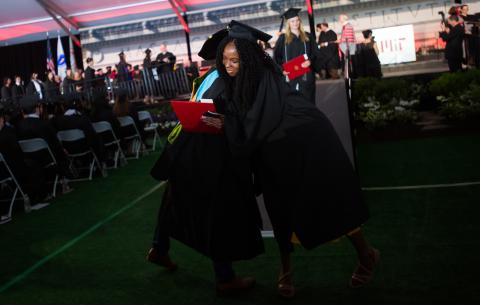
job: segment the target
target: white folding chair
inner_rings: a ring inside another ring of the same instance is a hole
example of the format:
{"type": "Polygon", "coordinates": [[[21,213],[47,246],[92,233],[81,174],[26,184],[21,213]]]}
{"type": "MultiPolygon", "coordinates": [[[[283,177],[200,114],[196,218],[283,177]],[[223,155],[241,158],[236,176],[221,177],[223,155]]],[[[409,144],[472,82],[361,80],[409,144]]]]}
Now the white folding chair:
{"type": "MultiPolygon", "coordinates": [[[[99,161],[96,155],[91,148],[86,148],[85,150],[76,152],[67,152],[67,156],[70,162],[70,169],[75,170],[74,163],[75,158],[79,158],[91,155],[92,157],[91,161],[89,161],[89,174],[88,178],[77,178],[70,181],[77,181],[92,180],[94,171],[96,167],[99,169],[103,177],[105,177],[105,174],[99,161]]],[[[70,129],[57,132],[57,137],[64,147],[70,145],[74,142],[79,142],[85,140],[85,135],[83,131],[79,129],[70,129]]]]}
{"type": "MultiPolygon", "coordinates": [[[[49,158],[51,159],[47,161],[48,163],[43,167],[46,168],[53,166],[57,166],[57,162],[52,152],[47,143],[44,139],[40,138],[31,138],[33,139],[22,140],[18,141],[21,148],[24,153],[29,154],[37,152],[44,150],[48,151],[49,158]]],[[[53,184],[52,197],[55,197],[56,195],[57,184],[59,183],[59,174],[56,172],[53,184]]]]}
{"type": "Polygon", "coordinates": [[[132,151],[135,155],[135,159],[138,159],[140,154],[143,144],[140,133],[139,132],[132,117],[128,116],[125,116],[121,117],[117,117],[121,127],[124,128],[131,126],[135,132],[134,133],[130,135],[124,136],[124,139],[127,140],[132,141],[132,151]]]}
{"type": "Polygon", "coordinates": [[[151,151],[154,151],[156,147],[156,142],[160,137],[157,131],[157,124],[154,123],[150,113],[149,111],[139,111],[138,113],[138,117],[139,121],[147,121],[148,123],[146,127],[144,128],[145,132],[152,133],[153,133],[153,142],[152,146],[151,151]]]}
{"type": "Polygon", "coordinates": [[[4,215],[0,215],[0,225],[11,221],[12,217],[13,204],[17,198],[17,195],[20,193],[24,203],[24,210],[28,213],[31,209],[30,200],[28,196],[22,189],[8,165],[2,154],[0,152],[0,164],[5,170],[4,172],[0,171],[0,185],[8,187],[12,190],[12,197],[8,200],[10,201],[9,206],[8,212],[4,215]],[[13,184],[13,189],[11,185],[11,184],[13,184]]]}
{"type": "Polygon", "coordinates": [[[121,150],[120,142],[116,136],[110,123],[106,121],[101,121],[99,122],[93,122],[92,124],[94,129],[99,136],[102,136],[102,134],[108,133],[112,136],[111,141],[103,141],[103,143],[106,148],[113,147],[115,148],[114,160],[114,164],[113,168],[118,168],[118,161],[124,164],[127,164],[127,161],[122,149],[121,150]]]}

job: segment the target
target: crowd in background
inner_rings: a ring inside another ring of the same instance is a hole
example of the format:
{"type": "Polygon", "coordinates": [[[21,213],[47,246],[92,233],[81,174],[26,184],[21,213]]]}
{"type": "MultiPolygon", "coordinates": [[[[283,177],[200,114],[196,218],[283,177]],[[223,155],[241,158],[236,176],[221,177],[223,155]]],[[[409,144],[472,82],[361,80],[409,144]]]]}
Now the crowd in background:
{"type": "Polygon", "coordinates": [[[445,58],[447,59],[450,71],[453,72],[461,71],[465,67],[469,65],[472,66],[480,67],[480,46],[478,24],[480,17],[478,14],[473,15],[469,14],[469,6],[465,4],[461,5],[451,7],[448,12],[449,17],[443,20],[442,19],[440,36],[445,43],[446,41],[445,58]]]}
{"type": "MultiPolygon", "coordinates": [[[[146,82],[146,77],[150,80],[157,79],[159,75],[173,71],[178,68],[184,68],[190,80],[192,80],[198,76],[198,70],[194,64],[191,65],[186,59],[181,64],[177,64],[175,55],[168,51],[166,45],[162,44],[155,59],[152,59],[152,51],[149,49],[145,50],[146,55],[142,65],[132,65],[127,62],[126,54],[122,51],[119,55],[119,62],[114,67],[108,66],[101,68],[96,68],[93,58],[86,58],[86,70],[78,69],[73,70],[68,68],[63,79],[58,75],[51,71],[47,71],[45,77],[39,77],[39,74],[35,72],[32,73],[29,80],[24,80],[18,75],[14,76],[14,81],[9,77],[4,77],[0,98],[2,103],[17,103],[22,96],[29,95],[35,95],[42,101],[54,102],[61,98],[68,98],[69,95],[77,95],[82,94],[87,95],[90,100],[92,96],[92,91],[112,87],[112,84],[117,84],[127,82],[146,82]]],[[[151,94],[146,94],[145,102],[151,102],[151,94]]]]}

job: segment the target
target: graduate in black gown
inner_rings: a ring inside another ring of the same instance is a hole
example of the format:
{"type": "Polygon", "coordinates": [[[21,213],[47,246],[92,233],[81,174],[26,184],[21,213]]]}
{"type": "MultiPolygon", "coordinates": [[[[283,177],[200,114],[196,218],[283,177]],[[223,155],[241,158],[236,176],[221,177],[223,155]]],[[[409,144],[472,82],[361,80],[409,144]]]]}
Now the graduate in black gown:
{"type": "Polygon", "coordinates": [[[289,87],[271,58],[246,34],[247,39],[230,35],[219,44],[216,64],[221,78],[225,85],[225,93],[218,98],[225,98],[225,131],[232,153],[238,157],[247,157],[254,160],[256,174],[260,181],[266,207],[273,226],[275,237],[280,248],[282,265],[278,285],[278,292],[285,297],[292,297],[295,292],[292,281],[290,254],[293,250],[291,239],[296,237],[306,249],[311,249],[347,234],[357,251],[359,263],[349,282],[352,287],[359,287],[369,282],[373,274],[373,270],[379,259],[379,252],[368,244],[363,235],[360,227],[368,218],[368,209],[363,201],[358,179],[346,152],[328,118],[303,96],[289,87]]]}
{"type": "MultiPolygon", "coordinates": [[[[224,134],[191,133],[182,130],[172,144],[168,145],[152,170],[152,175],[159,180],[169,180],[163,197],[152,247],[147,258],[150,261],[166,267],[172,270],[177,266],[168,257],[169,243],[168,237],[172,237],[213,260],[217,280],[216,291],[221,295],[245,290],[253,286],[255,280],[250,277],[237,277],[231,265],[232,261],[251,259],[264,251],[260,230],[261,220],[253,188],[250,159],[246,158],[232,158],[224,134]]],[[[202,99],[215,99],[215,106],[218,113],[224,114],[223,99],[216,98],[224,92],[223,80],[218,77],[202,95],[202,99]]],[[[223,119],[205,118],[207,124],[222,129],[223,119]]],[[[216,49],[212,48],[208,54],[202,53],[204,57],[215,58],[216,49]]]]}
{"type": "MultiPolygon", "coordinates": [[[[303,29],[302,22],[298,15],[299,9],[290,8],[283,15],[287,22],[285,34],[281,34],[275,44],[274,55],[275,62],[280,66],[289,61],[301,55],[305,54],[308,56],[308,60],[302,65],[304,68],[309,67],[311,68],[311,72],[290,81],[291,87],[298,91],[308,99],[313,104],[315,104],[315,72],[320,72],[318,68],[318,59],[319,61],[318,50],[314,35],[304,31],[303,29]]],[[[284,71],[284,75],[288,77],[288,72],[284,71]]]]}
{"type": "Polygon", "coordinates": [[[359,77],[365,77],[382,78],[381,64],[378,56],[379,52],[377,44],[375,41],[371,30],[364,30],[362,33],[365,40],[357,46],[357,51],[356,55],[357,61],[357,73],[359,77]]]}
{"type": "Polygon", "coordinates": [[[159,74],[161,73],[172,72],[174,69],[176,61],[176,56],[172,53],[167,50],[167,47],[165,43],[160,44],[160,52],[157,56],[156,59],[156,63],[158,67],[157,69],[159,74]]]}
{"type": "Polygon", "coordinates": [[[119,55],[120,62],[117,65],[117,70],[118,72],[117,77],[117,81],[120,82],[124,82],[132,79],[131,78],[131,77],[128,70],[128,65],[129,65],[126,61],[126,56],[124,52],[123,51],[117,55],[119,55]]]}

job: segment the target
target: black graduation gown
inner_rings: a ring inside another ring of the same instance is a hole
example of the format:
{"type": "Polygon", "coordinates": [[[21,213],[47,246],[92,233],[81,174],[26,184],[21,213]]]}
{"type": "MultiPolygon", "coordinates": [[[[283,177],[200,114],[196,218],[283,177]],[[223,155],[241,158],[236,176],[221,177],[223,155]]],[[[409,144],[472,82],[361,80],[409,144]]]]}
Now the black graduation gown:
{"type": "Polygon", "coordinates": [[[445,58],[450,61],[460,61],[463,57],[463,40],[465,33],[464,28],[459,24],[452,28],[451,28],[449,33],[444,32],[440,32],[440,37],[446,42],[445,53],[445,58]]]}
{"type": "Polygon", "coordinates": [[[117,65],[117,72],[118,72],[117,76],[117,80],[118,82],[122,82],[127,81],[131,79],[129,75],[128,66],[128,64],[124,61],[120,61],[117,65]]]}
{"type": "Polygon", "coordinates": [[[150,69],[152,65],[152,61],[150,57],[145,57],[143,61],[143,66],[144,70],[149,69],[150,69]]]}
{"type": "Polygon", "coordinates": [[[89,90],[91,88],[96,86],[94,79],[95,79],[95,70],[89,66],[85,69],[84,78],[84,83],[85,81],[84,88],[85,90],[89,90]]]}
{"type": "Polygon", "coordinates": [[[315,72],[319,72],[318,63],[319,59],[318,54],[318,48],[316,45],[315,38],[308,33],[305,34],[309,35],[310,40],[304,43],[297,37],[295,35],[291,43],[287,45],[285,43],[285,34],[280,35],[275,45],[274,54],[274,59],[277,64],[281,66],[286,62],[291,60],[306,53],[311,62],[311,72],[295,79],[289,82],[292,88],[297,89],[298,85],[298,91],[314,104],[315,104],[315,72]]]}
{"type": "MultiPolygon", "coordinates": [[[[162,205],[160,209],[157,229],[201,253],[215,261],[232,261],[250,259],[264,252],[263,242],[260,231],[261,225],[261,220],[253,189],[249,159],[233,159],[229,152],[225,135],[194,133],[190,133],[182,131],[173,144],[167,147],[150,174],[155,178],[161,180],[168,180],[168,186],[164,194],[162,205]]],[[[217,96],[224,90],[221,80],[217,79],[209,90],[205,91],[204,98],[212,98],[217,96]]],[[[217,112],[223,113],[222,104],[216,103],[217,112]]]]}
{"type": "Polygon", "coordinates": [[[1,99],[6,101],[10,101],[12,97],[12,91],[11,87],[9,87],[3,86],[1,89],[1,99]]]}
{"type": "MultiPolygon", "coordinates": [[[[32,81],[31,79],[26,88],[26,95],[31,96],[31,95],[35,95],[39,96],[39,93],[37,92],[33,79],[32,81]]],[[[45,96],[45,92],[44,83],[37,81],[41,89],[42,95],[44,100],[46,98],[45,96]]]]}
{"type": "Polygon", "coordinates": [[[326,32],[321,32],[318,43],[328,43],[328,45],[323,47],[319,47],[319,56],[321,63],[321,68],[328,70],[334,69],[338,69],[340,65],[340,61],[338,52],[337,35],[333,30],[329,30],[326,32]]]}
{"type": "Polygon", "coordinates": [[[174,71],[173,70],[176,61],[176,57],[173,53],[169,52],[165,52],[167,53],[159,53],[156,58],[157,63],[158,67],[157,71],[159,74],[162,73],[174,71]],[[167,63],[165,59],[169,59],[167,63]]]}
{"type": "Polygon", "coordinates": [[[15,102],[18,102],[22,96],[23,97],[25,94],[25,87],[22,85],[18,85],[14,84],[12,87],[12,97],[15,102]]]}
{"type": "Polygon", "coordinates": [[[362,43],[357,45],[356,59],[357,61],[356,68],[358,77],[370,77],[381,78],[382,76],[381,68],[381,64],[377,55],[374,48],[373,43],[366,44],[362,43]]]}
{"type": "Polygon", "coordinates": [[[292,232],[295,232],[303,246],[309,249],[339,237],[362,225],[368,219],[368,210],[362,199],[361,192],[357,177],[346,153],[333,127],[327,117],[301,95],[286,86],[282,75],[267,71],[261,82],[253,105],[244,117],[238,116],[233,103],[227,103],[227,116],[225,122],[225,131],[234,155],[247,155],[255,159],[256,172],[259,176],[266,206],[273,224],[276,237],[289,240],[292,232]]]}
{"type": "Polygon", "coordinates": [[[59,98],[60,97],[60,93],[58,85],[53,81],[48,80],[44,82],[45,94],[44,98],[45,98],[47,102],[52,103],[56,102],[59,98]]]}

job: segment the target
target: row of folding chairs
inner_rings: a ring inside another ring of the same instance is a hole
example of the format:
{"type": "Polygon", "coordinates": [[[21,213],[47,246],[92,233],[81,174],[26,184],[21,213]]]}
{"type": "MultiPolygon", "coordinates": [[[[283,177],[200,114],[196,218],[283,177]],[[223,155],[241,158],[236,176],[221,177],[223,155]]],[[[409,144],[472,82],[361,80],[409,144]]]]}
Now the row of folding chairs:
{"type": "MultiPolygon", "coordinates": [[[[106,172],[95,153],[92,149],[89,148],[82,151],[71,152],[67,152],[67,158],[69,161],[69,168],[75,178],[68,181],[75,181],[92,180],[95,170],[99,170],[102,176],[106,177],[106,172]],[[75,166],[75,160],[79,158],[88,159],[88,177],[80,178],[78,175],[78,170],[75,166]]],[[[32,209],[28,195],[23,191],[14,174],[0,153],[0,165],[4,169],[0,178],[0,183],[1,187],[9,187],[11,191],[12,196],[9,200],[9,205],[7,215],[1,215],[0,224],[5,223],[11,220],[13,204],[20,196],[24,203],[25,211],[28,212],[32,209]]],[[[106,121],[92,123],[94,129],[99,136],[108,133],[110,141],[104,141],[104,147],[114,150],[113,163],[112,168],[117,168],[121,164],[127,164],[127,158],[120,144],[120,140],[115,133],[110,123],[106,121]]],[[[44,151],[48,153],[49,160],[45,163],[44,168],[57,167],[57,161],[46,141],[41,138],[32,138],[34,139],[21,140],[18,142],[22,150],[25,154],[29,154],[44,151]]],[[[130,127],[135,132],[131,135],[124,137],[124,141],[130,141],[134,158],[138,159],[142,151],[147,152],[139,132],[132,117],[126,116],[117,118],[122,128],[130,127]]],[[[71,129],[57,132],[57,137],[64,147],[76,142],[85,140],[85,133],[79,129],[71,129]]],[[[139,111],[139,121],[148,121],[149,125],[144,130],[151,133],[153,142],[151,151],[155,150],[157,141],[159,141],[159,135],[153,122],[151,115],[148,111],[139,111]]],[[[52,197],[56,197],[57,193],[57,186],[60,182],[60,175],[56,172],[52,184],[53,186],[51,191],[52,197]]]]}
{"type": "MultiPolygon", "coordinates": [[[[129,141],[131,144],[131,151],[134,156],[133,158],[138,159],[142,150],[145,154],[149,151],[154,151],[156,148],[156,144],[160,137],[157,131],[157,127],[154,123],[152,118],[150,112],[146,111],[138,111],[138,117],[139,121],[146,121],[148,124],[144,129],[145,132],[152,135],[152,146],[150,150],[147,150],[145,144],[142,139],[141,135],[135,123],[135,122],[131,116],[125,116],[117,118],[122,128],[129,128],[135,132],[130,134],[123,137],[124,141],[129,141]]],[[[94,127],[97,133],[100,133],[101,128],[95,125],[98,123],[94,123],[94,127]]],[[[113,130],[110,125],[110,130],[113,135],[115,139],[119,139],[114,134],[113,130]]],[[[106,129],[106,122],[100,122],[105,125],[102,127],[106,129]]]]}

